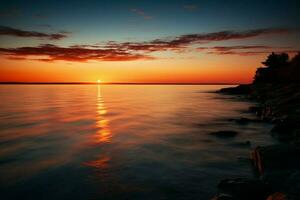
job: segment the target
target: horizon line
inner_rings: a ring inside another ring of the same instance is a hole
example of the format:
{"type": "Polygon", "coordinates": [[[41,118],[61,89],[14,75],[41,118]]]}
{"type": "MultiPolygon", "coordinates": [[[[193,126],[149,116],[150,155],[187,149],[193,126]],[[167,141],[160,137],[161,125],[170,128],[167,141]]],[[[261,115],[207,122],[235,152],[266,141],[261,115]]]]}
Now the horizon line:
{"type": "Polygon", "coordinates": [[[44,85],[42,84],[48,85],[52,85],[50,84],[56,85],[54,84],[61,85],[107,85],[231,85],[248,84],[246,83],[232,83],[212,82],[195,82],[197,83],[190,82],[192,83],[186,82],[166,82],[168,83],[160,82],[100,82],[102,83],[94,82],[31,82],[14,81],[10,82],[0,82],[0,84],[6,85],[4,84],[25,85],[27,84],[32,85],[40,85],[38,84],[44,85]]]}

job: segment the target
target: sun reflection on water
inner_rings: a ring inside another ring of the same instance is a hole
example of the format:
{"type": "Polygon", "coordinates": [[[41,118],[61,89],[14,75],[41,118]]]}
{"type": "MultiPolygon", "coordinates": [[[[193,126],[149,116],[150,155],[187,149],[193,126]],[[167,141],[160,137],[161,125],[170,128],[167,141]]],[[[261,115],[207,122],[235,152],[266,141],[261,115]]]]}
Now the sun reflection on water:
{"type": "Polygon", "coordinates": [[[112,134],[109,128],[109,120],[105,118],[105,114],[107,114],[107,112],[106,107],[105,107],[103,98],[101,94],[101,87],[98,83],[97,88],[97,108],[96,125],[97,129],[98,129],[96,133],[96,142],[99,143],[105,143],[110,142],[112,135],[112,134]]]}

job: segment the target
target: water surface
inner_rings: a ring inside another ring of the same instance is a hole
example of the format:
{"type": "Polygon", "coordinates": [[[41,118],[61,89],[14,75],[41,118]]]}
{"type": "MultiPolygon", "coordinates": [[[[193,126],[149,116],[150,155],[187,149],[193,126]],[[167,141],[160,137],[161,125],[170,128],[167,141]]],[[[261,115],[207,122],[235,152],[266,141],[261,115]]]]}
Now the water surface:
{"type": "Polygon", "coordinates": [[[239,100],[232,97],[211,92],[226,86],[203,85],[185,86],[172,85],[9,85],[0,85],[0,185],[1,199],[28,199],[32,200],[51,199],[103,199],[107,200],[134,199],[209,199],[216,193],[216,186],[221,179],[241,176],[254,177],[249,159],[250,149],[258,145],[264,145],[274,143],[268,133],[271,125],[256,123],[241,125],[235,123],[230,119],[255,116],[245,111],[253,103],[239,100]],[[227,139],[215,137],[209,133],[221,130],[234,130],[240,132],[236,137],[227,139]],[[242,144],[251,140],[251,147],[242,144]]]}

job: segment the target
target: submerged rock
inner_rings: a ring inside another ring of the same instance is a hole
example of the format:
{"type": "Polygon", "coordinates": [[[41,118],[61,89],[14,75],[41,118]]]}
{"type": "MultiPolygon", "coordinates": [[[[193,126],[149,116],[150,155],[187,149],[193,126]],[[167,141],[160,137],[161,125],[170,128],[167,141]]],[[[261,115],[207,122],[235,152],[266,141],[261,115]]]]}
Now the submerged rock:
{"type": "Polygon", "coordinates": [[[270,193],[269,188],[266,184],[259,180],[243,178],[237,178],[233,179],[226,179],[221,181],[218,186],[219,194],[218,192],[217,196],[213,199],[218,200],[265,200],[270,193]]]}
{"type": "Polygon", "coordinates": [[[228,138],[235,137],[238,133],[239,132],[229,130],[226,130],[222,131],[218,131],[210,133],[210,134],[220,138],[228,138]]]}

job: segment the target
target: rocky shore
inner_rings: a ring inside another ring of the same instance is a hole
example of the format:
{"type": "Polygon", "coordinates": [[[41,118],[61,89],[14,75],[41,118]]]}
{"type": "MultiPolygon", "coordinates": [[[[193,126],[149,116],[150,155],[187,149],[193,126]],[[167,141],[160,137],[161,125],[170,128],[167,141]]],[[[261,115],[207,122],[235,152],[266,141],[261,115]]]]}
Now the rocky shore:
{"type": "MultiPolygon", "coordinates": [[[[270,122],[274,124],[270,134],[279,140],[279,144],[270,146],[256,147],[251,154],[251,158],[253,162],[253,166],[257,172],[258,176],[257,180],[241,179],[242,178],[222,180],[219,185],[219,194],[214,198],[217,200],[229,199],[231,200],[236,199],[243,200],[258,199],[266,200],[278,199],[295,200],[300,198],[300,158],[299,160],[300,151],[300,84],[287,84],[261,84],[241,85],[234,88],[226,88],[219,90],[220,93],[236,95],[244,95],[248,98],[257,101],[257,106],[248,109],[260,117],[261,121],[270,122]]],[[[247,123],[248,119],[236,119],[240,124],[247,123]]]]}
{"type": "MultiPolygon", "coordinates": [[[[251,157],[254,169],[257,173],[257,179],[236,178],[223,180],[218,184],[218,194],[212,199],[217,200],[300,200],[300,81],[294,78],[293,81],[280,81],[280,73],[273,73],[279,71],[283,74],[291,74],[291,68],[293,63],[282,69],[268,66],[262,69],[268,69],[273,77],[268,74],[264,74],[265,78],[258,75],[262,68],[259,68],[252,84],[244,85],[240,85],[236,87],[222,89],[218,92],[225,94],[236,95],[242,95],[258,103],[257,105],[249,108],[249,111],[255,113],[260,119],[263,122],[273,123],[274,125],[270,133],[274,137],[280,142],[276,145],[255,147],[251,153],[251,157]]],[[[270,56],[274,58],[275,54],[271,54],[264,63],[270,60],[270,56]]],[[[297,65],[299,68],[299,53],[297,59],[297,65]]],[[[247,118],[241,121],[247,123],[247,118]]],[[[291,75],[296,77],[300,73],[291,75]]]]}

